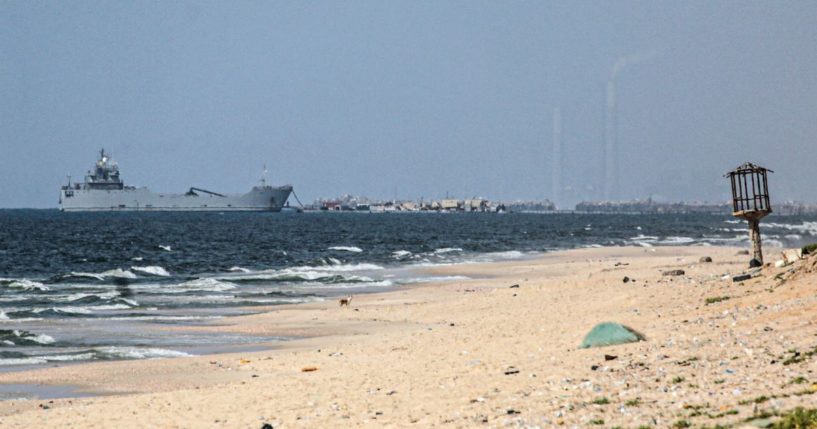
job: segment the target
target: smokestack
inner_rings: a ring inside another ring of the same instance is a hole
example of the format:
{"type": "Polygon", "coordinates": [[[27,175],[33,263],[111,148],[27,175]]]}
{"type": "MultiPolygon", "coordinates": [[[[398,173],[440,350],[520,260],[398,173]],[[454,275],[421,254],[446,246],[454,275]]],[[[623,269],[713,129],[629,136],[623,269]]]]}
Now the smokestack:
{"type": "Polygon", "coordinates": [[[608,201],[618,197],[618,164],[617,141],[616,104],[615,83],[614,78],[608,81],[606,91],[605,141],[604,152],[604,200],[608,201]]]}
{"type": "Polygon", "coordinates": [[[554,204],[558,207],[561,203],[562,179],[562,146],[561,140],[562,128],[560,107],[555,107],[553,114],[553,143],[552,174],[552,192],[551,192],[554,204]]]}

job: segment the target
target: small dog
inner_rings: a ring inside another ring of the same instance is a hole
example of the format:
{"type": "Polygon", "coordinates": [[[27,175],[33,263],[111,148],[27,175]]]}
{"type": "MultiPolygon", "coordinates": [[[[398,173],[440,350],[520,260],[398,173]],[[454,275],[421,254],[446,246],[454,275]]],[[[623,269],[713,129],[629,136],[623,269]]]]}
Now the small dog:
{"type": "Polygon", "coordinates": [[[347,297],[340,298],[339,301],[339,306],[341,307],[345,306],[349,307],[352,301],[352,295],[348,295],[347,297]]]}

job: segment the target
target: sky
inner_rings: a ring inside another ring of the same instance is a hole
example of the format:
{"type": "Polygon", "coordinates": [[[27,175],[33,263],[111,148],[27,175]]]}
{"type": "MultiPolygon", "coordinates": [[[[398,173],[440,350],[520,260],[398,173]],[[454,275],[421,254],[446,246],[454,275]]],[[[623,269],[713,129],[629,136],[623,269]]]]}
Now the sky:
{"type": "Polygon", "coordinates": [[[817,108],[817,2],[797,1],[361,1],[83,1],[68,2],[0,1],[0,207],[57,207],[60,185],[83,177],[103,146],[118,161],[125,183],[163,192],[185,192],[190,186],[241,194],[257,183],[266,163],[269,183],[291,183],[302,201],[352,194],[387,199],[483,196],[495,200],[552,198],[553,112],[558,106],[562,117],[562,185],[559,207],[602,198],[604,171],[605,86],[621,58],[639,59],[616,72],[619,199],[648,198],[664,201],[727,201],[730,189],[722,174],[749,160],[775,170],[769,179],[773,204],[785,200],[816,201],[817,108]]]}

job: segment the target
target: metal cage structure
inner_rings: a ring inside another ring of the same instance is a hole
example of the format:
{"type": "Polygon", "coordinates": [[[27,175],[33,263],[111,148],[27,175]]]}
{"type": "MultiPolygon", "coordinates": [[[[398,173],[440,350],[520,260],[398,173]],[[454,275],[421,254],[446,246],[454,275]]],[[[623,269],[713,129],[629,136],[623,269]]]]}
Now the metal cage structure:
{"type": "Polygon", "coordinates": [[[753,217],[759,219],[772,212],[769,198],[767,174],[773,171],[751,163],[745,163],[725,175],[731,180],[732,194],[733,216],[746,218],[753,217]]]}
{"type": "Polygon", "coordinates": [[[724,176],[730,179],[732,192],[733,216],[745,219],[749,223],[750,236],[753,246],[753,258],[749,266],[762,265],[763,261],[759,220],[772,212],[769,195],[767,173],[773,173],[773,171],[757,165],[747,162],[724,176]]]}

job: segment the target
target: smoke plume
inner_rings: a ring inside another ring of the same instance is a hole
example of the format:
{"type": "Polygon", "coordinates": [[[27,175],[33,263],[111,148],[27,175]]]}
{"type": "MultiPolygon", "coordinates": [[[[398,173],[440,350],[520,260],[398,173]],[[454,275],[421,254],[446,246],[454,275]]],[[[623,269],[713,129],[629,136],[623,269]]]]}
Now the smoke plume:
{"type": "Polygon", "coordinates": [[[658,55],[658,52],[653,50],[643,53],[636,53],[623,56],[618,58],[616,62],[615,62],[611,71],[610,80],[615,80],[621,71],[629,66],[649,60],[658,55]]]}

